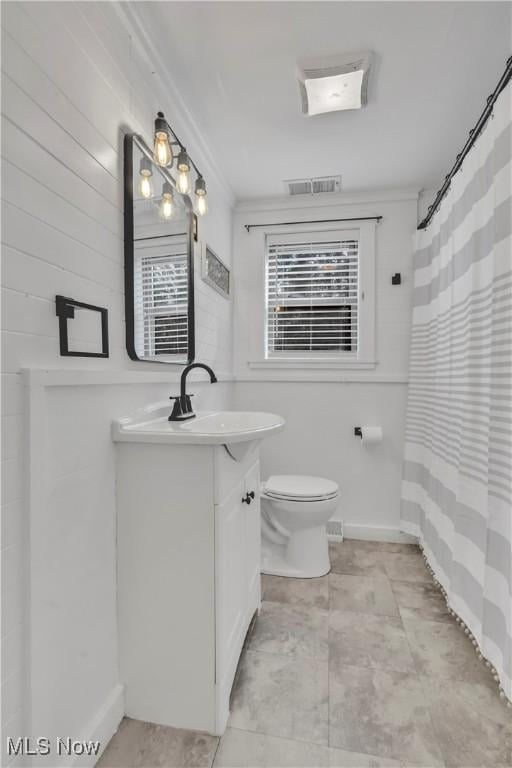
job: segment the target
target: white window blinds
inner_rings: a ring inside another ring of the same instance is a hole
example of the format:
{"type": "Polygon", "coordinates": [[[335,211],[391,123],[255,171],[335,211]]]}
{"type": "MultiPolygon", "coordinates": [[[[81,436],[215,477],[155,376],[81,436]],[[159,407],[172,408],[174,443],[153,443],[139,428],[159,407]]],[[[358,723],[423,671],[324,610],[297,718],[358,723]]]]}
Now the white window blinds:
{"type": "Polygon", "coordinates": [[[143,351],[143,356],[174,355],[186,355],[188,348],[188,272],[187,255],[182,245],[175,243],[170,245],[159,244],[158,246],[138,247],[137,252],[135,282],[135,312],[138,316],[136,326],[138,332],[137,347],[143,351]]]}
{"type": "Polygon", "coordinates": [[[358,341],[359,252],[357,233],[343,232],[339,238],[336,233],[313,233],[309,235],[275,235],[267,237],[266,290],[267,318],[267,357],[299,357],[357,355],[358,341]]]}

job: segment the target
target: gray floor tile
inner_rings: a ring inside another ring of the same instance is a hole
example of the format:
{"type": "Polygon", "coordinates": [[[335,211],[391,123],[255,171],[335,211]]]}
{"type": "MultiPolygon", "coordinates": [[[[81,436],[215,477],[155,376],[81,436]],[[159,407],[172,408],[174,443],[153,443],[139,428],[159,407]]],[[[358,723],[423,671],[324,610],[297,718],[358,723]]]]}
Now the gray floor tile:
{"type": "Polygon", "coordinates": [[[330,678],[330,705],[329,744],[346,750],[379,755],[430,767],[442,764],[442,758],[436,740],[421,684],[417,676],[398,672],[345,667],[330,678]]]}
{"type": "Polygon", "coordinates": [[[394,617],[336,611],[331,611],[329,621],[329,669],[330,679],[346,665],[353,666],[415,673],[415,667],[407,638],[400,619],[394,617]]]}
{"type": "Polygon", "coordinates": [[[487,668],[478,658],[472,644],[460,628],[454,623],[447,623],[414,619],[404,619],[403,622],[418,673],[422,675],[479,682],[489,685],[494,684],[487,668]]]}
{"type": "Polygon", "coordinates": [[[323,609],[328,609],[328,576],[309,579],[300,579],[263,575],[262,578],[262,599],[274,602],[295,604],[323,609]]]}
{"type": "Polygon", "coordinates": [[[418,550],[418,554],[390,553],[382,553],[382,557],[386,573],[389,578],[395,580],[415,582],[433,583],[432,577],[426,566],[424,558],[418,550]]]}
{"type": "Polygon", "coordinates": [[[399,616],[398,606],[388,579],[341,574],[329,574],[329,600],[330,610],[359,612],[395,616],[399,616]]]}
{"type": "Polygon", "coordinates": [[[495,690],[486,685],[456,681],[448,681],[440,678],[422,678],[422,682],[431,711],[434,726],[446,765],[455,768],[490,768],[512,766],[512,712],[499,698],[495,690]]]}
{"type": "Polygon", "coordinates": [[[228,728],[221,741],[214,763],[214,768],[400,768],[399,761],[312,744],[254,732],[228,728]]]}
{"type": "Polygon", "coordinates": [[[360,549],[368,551],[397,553],[414,554],[421,552],[417,544],[377,541],[373,541],[362,539],[346,539],[342,542],[332,544],[333,547],[344,547],[348,545],[356,547],[360,549]]]}
{"type": "Polygon", "coordinates": [[[329,748],[329,768],[400,768],[400,763],[399,761],[388,758],[342,750],[334,748],[329,748]]]}
{"type": "Polygon", "coordinates": [[[328,665],[326,661],[285,656],[280,654],[246,651],[242,660],[239,674],[232,699],[232,709],[229,723],[230,727],[326,745],[328,741],[328,665]]]}
{"type": "Polygon", "coordinates": [[[354,540],[346,540],[338,544],[331,544],[329,548],[329,553],[332,573],[377,577],[387,577],[383,558],[383,553],[382,549],[366,547],[367,542],[362,542],[354,540]]]}
{"type": "Polygon", "coordinates": [[[328,654],[328,611],[296,605],[264,601],[248,641],[248,649],[256,651],[261,651],[316,658],[327,660],[328,654]]]}
{"type": "Polygon", "coordinates": [[[162,726],[125,718],[97,764],[97,768],[210,768],[219,742],[218,738],[207,734],[162,726]]]}
{"type": "Polygon", "coordinates": [[[214,768],[329,768],[329,751],[328,747],[288,739],[239,729],[228,728],[221,740],[214,764],[214,768]]]}
{"type": "Polygon", "coordinates": [[[444,598],[439,590],[434,584],[392,580],[391,584],[402,618],[415,618],[440,621],[454,621],[450,615],[444,598]]]}

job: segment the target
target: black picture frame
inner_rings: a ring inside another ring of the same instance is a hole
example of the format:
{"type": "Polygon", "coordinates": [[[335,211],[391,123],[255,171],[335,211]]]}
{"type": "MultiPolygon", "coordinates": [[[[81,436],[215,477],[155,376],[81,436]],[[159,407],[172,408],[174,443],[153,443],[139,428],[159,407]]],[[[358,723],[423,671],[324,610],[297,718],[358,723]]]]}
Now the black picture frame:
{"type": "Polygon", "coordinates": [[[134,260],[134,234],[133,163],[134,145],[152,161],[151,154],[142,138],[136,134],[128,133],[124,135],[124,278],[125,300],[126,348],[129,357],[135,361],[167,365],[187,365],[195,360],[195,317],[194,294],[194,214],[192,204],[188,196],[182,196],[188,215],[188,240],[187,244],[188,254],[187,260],[188,272],[188,296],[187,315],[188,337],[188,352],[187,359],[178,361],[140,358],[137,354],[135,344],[134,280],[135,275],[134,260]]]}
{"type": "Polygon", "coordinates": [[[85,357],[92,357],[109,358],[108,314],[108,310],[105,308],[78,301],[62,295],[57,295],[55,299],[56,307],[56,314],[59,319],[59,336],[60,356],[85,357]],[[69,349],[68,320],[74,318],[75,312],[75,308],[84,309],[100,313],[101,317],[102,352],[82,352],[69,349]]]}

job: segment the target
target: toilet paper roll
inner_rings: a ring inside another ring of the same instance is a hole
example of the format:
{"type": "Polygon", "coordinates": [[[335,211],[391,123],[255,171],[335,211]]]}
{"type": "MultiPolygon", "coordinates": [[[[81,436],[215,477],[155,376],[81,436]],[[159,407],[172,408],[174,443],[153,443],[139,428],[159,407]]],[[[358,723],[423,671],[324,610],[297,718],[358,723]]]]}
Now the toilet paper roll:
{"type": "Polygon", "coordinates": [[[361,437],[362,443],[369,444],[374,444],[382,442],[383,436],[382,427],[378,426],[362,426],[361,429],[361,437]]]}

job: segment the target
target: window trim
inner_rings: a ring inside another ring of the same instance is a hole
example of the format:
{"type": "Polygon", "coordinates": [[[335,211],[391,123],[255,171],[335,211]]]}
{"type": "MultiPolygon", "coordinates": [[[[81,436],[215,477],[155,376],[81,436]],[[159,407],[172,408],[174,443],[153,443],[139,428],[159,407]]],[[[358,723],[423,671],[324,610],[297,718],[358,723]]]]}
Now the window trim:
{"type": "Polygon", "coordinates": [[[258,237],[258,249],[261,255],[253,301],[255,322],[251,334],[251,359],[247,361],[248,367],[256,369],[326,369],[369,370],[374,369],[377,363],[375,356],[375,263],[376,221],[365,221],[354,227],[354,225],[327,227],[323,224],[315,225],[308,224],[302,225],[269,227],[257,233],[258,237]],[[328,240],[334,237],[344,238],[357,237],[359,244],[359,300],[358,304],[359,320],[358,349],[356,353],[338,352],[334,354],[319,353],[315,360],[310,352],[303,356],[286,353],[281,356],[266,356],[267,337],[266,286],[267,241],[280,235],[286,240],[303,238],[305,243],[313,236],[321,240],[328,240]]]}

